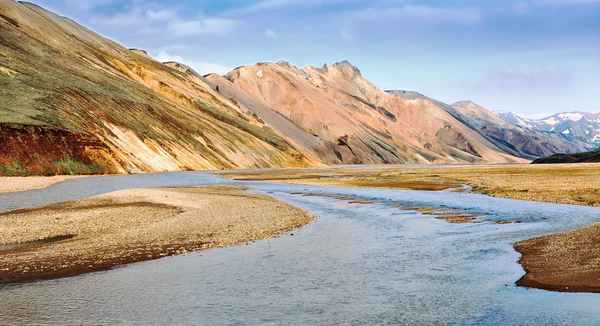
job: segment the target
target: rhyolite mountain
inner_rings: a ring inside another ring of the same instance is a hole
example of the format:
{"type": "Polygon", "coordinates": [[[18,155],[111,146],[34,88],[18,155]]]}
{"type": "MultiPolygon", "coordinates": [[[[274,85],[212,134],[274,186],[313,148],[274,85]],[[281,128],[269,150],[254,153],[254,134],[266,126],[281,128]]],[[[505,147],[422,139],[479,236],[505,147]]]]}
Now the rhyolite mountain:
{"type": "Polygon", "coordinates": [[[154,60],[139,50],[131,50],[98,35],[68,19],[56,15],[32,4],[0,0],[0,168],[2,174],[115,173],[258,167],[313,166],[321,164],[320,160],[295,146],[290,139],[266,125],[256,115],[241,109],[233,102],[219,94],[202,78],[183,66],[172,63],[164,64],[154,60]]]}
{"type": "Polygon", "coordinates": [[[600,146],[600,113],[578,112],[569,112],[559,113],[543,119],[529,119],[518,116],[509,111],[497,111],[496,113],[505,120],[514,124],[530,129],[542,131],[559,133],[593,144],[597,147],[600,146]]]}
{"type": "Polygon", "coordinates": [[[423,100],[410,101],[386,92],[366,80],[357,68],[345,61],[319,68],[310,66],[301,69],[285,61],[274,63],[262,63],[240,67],[224,76],[208,75],[207,79],[220,89],[223,95],[231,98],[243,108],[253,111],[277,130],[287,133],[278,123],[260,115],[262,111],[273,112],[326,145],[325,150],[320,149],[315,155],[325,163],[369,164],[374,163],[468,163],[491,162],[521,162],[525,160],[507,153],[429,101],[423,100]]]}
{"type": "Polygon", "coordinates": [[[161,63],[151,58],[144,50],[126,48],[75,23],[32,4],[5,0],[0,0],[0,174],[119,173],[262,167],[307,167],[339,163],[452,163],[525,162],[532,158],[559,152],[580,151],[579,143],[573,141],[570,147],[550,147],[547,151],[528,149],[528,134],[522,134],[523,140],[512,144],[512,138],[493,136],[480,129],[503,128],[498,122],[478,124],[470,120],[471,114],[416,94],[410,97],[387,93],[366,80],[357,68],[346,62],[318,68],[310,66],[300,69],[286,62],[256,64],[237,68],[225,76],[214,75],[200,76],[191,68],[176,62],[161,63]]]}

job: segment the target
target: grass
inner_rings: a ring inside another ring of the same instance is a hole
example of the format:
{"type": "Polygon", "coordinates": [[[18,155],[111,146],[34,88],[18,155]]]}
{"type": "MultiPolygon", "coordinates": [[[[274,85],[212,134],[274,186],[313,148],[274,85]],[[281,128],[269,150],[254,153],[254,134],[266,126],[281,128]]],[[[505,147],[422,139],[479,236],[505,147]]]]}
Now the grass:
{"type": "Polygon", "coordinates": [[[269,180],[303,184],[402,189],[424,189],[428,185],[441,184],[466,184],[473,187],[473,192],[498,197],[547,202],[593,206],[600,206],[600,164],[574,164],[540,165],[514,164],[512,165],[450,166],[409,166],[403,167],[393,166],[369,168],[341,168],[251,171],[247,172],[224,172],[223,175],[228,178],[242,180],[269,180]]]}
{"type": "Polygon", "coordinates": [[[0,166],[0,175],[11,176],[26,176],[30,173],[21,165],[20,161],[15,161],[9,166],[0,166]]]}
{"type": "Polygon", "coordinates": [[[77,175],[102,174],[106,172],[104,168],[98,165],[94,164],[90,164],[70,158],[66,158],[66,159],[56,162],[55,165],[60,172],[60,174],[77,175]]]}

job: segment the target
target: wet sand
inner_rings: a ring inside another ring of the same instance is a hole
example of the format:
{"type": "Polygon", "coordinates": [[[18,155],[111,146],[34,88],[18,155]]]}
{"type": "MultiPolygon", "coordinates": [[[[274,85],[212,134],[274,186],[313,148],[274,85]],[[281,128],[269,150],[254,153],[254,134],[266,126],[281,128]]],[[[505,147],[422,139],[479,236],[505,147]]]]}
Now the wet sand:
{"type": "Polygon", "coordinates": [[[523,278],[518,281],[517,285],[528,287],[565,292],[591,292],[600,293],[600,223],[590,227],[572,232],[546,236],[531,239],[516,243],[514,247],[522,256],[520,262],[527,273],[523,278]]]}
{"type": "Polygon", "coordinates": [[[86,177],[84,176],[55,176],[47,177],[35,176],[30,177],[0,177],[0,193],[13,192],[17,192],[33,190],[47,188],[55,184],[72,179],[77,178],[86,177]]]}
{"type": "Polygon", "coordinates": [[[301,210],[267,196],[249,194],[239,187],[214,186],[208,187],[141,189],[119,191],[88,199],[36,208],[9,212],[0,214],[0,284],[15,283],[72,276],[89,272],[105,270],[126,264],[194,251],[234,245],[279,235],[309,223],[313,218],[301,210]],[[56,239],[58,236],[61,241],[21,248],[5,245],[56,239]]]}

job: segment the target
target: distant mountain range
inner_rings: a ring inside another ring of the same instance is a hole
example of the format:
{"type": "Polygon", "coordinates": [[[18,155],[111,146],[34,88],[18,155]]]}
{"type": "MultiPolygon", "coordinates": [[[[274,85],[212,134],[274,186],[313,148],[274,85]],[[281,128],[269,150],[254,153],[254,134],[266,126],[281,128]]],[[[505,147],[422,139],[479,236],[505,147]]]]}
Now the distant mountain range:
{"type": "Polygon", "coordinates": [[[496,113],[505,120],[512,123],[529,129],[542,131],[559,133],[573,137],[600,146],[600,113],[576,112],[571,112],[559,113],[543,119],[529,119],[518,116],[509,111],[497,111],[496,113]]]}
{"type": "MultiPolygon", "coordinates": [[[[418,93],[406,91],[384,91],[363,77],[358,68],[345,61],[328,66],[299,68],[287,62],[261,63],[236,68],[225,76],[214,75],[200,76],[192,69],[180,63],[155,61],[143,49],[128,49],[89,30],[66,18],[56,15],[30,3],[0,0],[0,174],[123,173],[237,168],[312,167],[326,164],[445,163],[502,163],[523,162],[557,153],[576,153],[596,148],[597,127],[592,131],[556,123],[553,130],[512,122],[470,101],[446,104],[418,93]]],[[[578,122],[579,126],[599,119],[586,118],[563,123],[578,122]]]]}
{"type": "Polygon", "coordinates": [[[388,92],[412,101],[422,98],[426,98],[464,124],[503,151],[515,156],[531,159],[548,156],[557,153],[570,153],[589,150],[597,147],[589,142],[556,132],[547,132],[524,127],[502,118],[493,112],[471,101],[462,101],[449,105],[439,101],[428,98],[421,94],[409,91],[388,91],[388,92]]]}

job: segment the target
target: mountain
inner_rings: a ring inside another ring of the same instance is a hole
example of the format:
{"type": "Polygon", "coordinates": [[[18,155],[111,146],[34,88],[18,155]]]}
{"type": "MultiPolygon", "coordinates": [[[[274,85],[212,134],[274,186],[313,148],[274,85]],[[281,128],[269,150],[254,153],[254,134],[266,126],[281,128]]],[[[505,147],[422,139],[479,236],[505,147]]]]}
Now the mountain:
{"type": "Polygon", "coordinates": [[[504,119],[493,112],[471,101],[462,101],[450,105],[414,92],[398,90],[392,90],[387,92],[413,102],[418,99],[430,102],[446,112],[486,140],[501,151],[514,156],[533,159],[559,153],[570,153],[589,150],[591,146],[584,142],[564,134],[540,131],[522,127],[504,119]]]}
{"type": "Polygon", "coordinates": [[[530,129],[548,132],[556,132],[576,138],[596,146],[600,146],[600,113],[576,112],[559,113],[546,118],[537,120],[524,118],[516,115],[511,112],[495,112],[501,117],[507,121],[530,129]]]}
{"type": "Polygon", "coordinates": [[[366,80],[355,66],[346,61],[319,68],[310,66],[300,69],[285,61],[274,63],[262,63],[240,67],[224,76],[210,75],[205,77],[244,109],[251,110],[282,133],[287,133],[281,122],[274,123],[275,117],[286,120],[314,138],[311,142],[318,141],[318,149],[304,140],[301,146],[315,148],[310,152],[326,163],[372,164],[377,163],[465,163],[488,162],[522,162],[526,160],[508,154],[431,102],[423,99],[409,100],[387,93],[366,80]],[[266,117],[263,112],[277,112],[276,116],[266,117]]]}
{"type": "Polygon", "coordinates": [[[532,162],[534,164],[538,164],[561,163],[600,163],[600,148],[590,152],[579,153],[573,154],[557,154],[547,157],[538,159],[532,162]]]}
{"type": "Polygon", "coordinates": [[[330,164],[526,162],[530,159],[559,152],[584,151],[583,142],[570,135],[515,126],[473,103],[445,104],[415,92],[403,91],[385,92],[364,78],[358,68],[346,61],[319,68],[310,66],[300,69],[284,61],[239,67],[224,76],[214,75],[200,76],[192,68],[177,62],[158,62],[141,49],[128,49],[89,30],[66,18],[58,16],[33,4],[0,0],[0,175],[50,174],[125,173],[235,168],[308,167],[330,164]]]}
{"type": "Polygon", "coordinates": [[[313,156],[297,148],[287,136],[272,129],[257,117],[216,92],[208,82],[187,67],[174,63],[163,64],[148,57],[143,50],[130,50],[98,35],[68,19],[58,16],[32,4],[0,0],[0,174],[113,173],[259,167],[317,166],[321,163],[313,156]]]}

